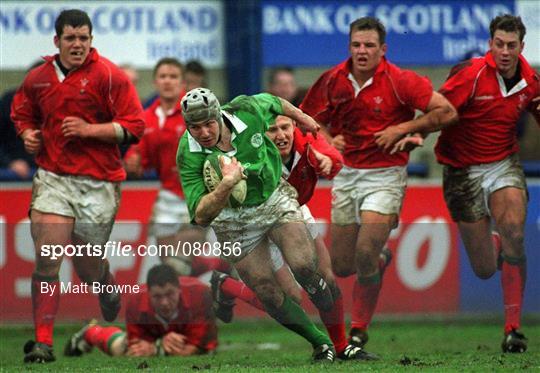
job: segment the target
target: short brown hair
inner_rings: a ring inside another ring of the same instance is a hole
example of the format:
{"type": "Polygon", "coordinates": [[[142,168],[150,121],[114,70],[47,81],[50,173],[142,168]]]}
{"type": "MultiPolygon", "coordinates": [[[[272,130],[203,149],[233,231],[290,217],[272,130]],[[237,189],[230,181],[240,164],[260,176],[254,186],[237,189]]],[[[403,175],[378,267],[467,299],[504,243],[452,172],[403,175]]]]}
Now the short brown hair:
{"type": "Polygon", "coordinates": [[[71,9],[67,10],[63,10],[58,16],[55,22],[55,29],[57,37],[62,37],[64,26],[70,26],[74,28],[80,28],[78,27],[88,26],[89,30],[89,34],[92,35],[92,23],[87,13],[81,10],[77,9],[71,9]]]}
{"type": "Polygon", "coordinates": [[[175,58],[170,57],[166,57],[161,59],[156,63],[156,64],[153,70],[153,77],[155,77],[158,69],[163,65],[172,65],[180,69],[181,74],[183,74],[183,65],[175,58]]]}
{"type": "Polygon", "coordinates": [[[522,42],[526,33],[526,29],[524,24],[519,16],[514,16],[510,14],[506,14],[495,17],[491,22],[490,25],[490,35],[493,40],[494,35],[497,30],[501,30],[507,32],[517,32],[520,40],[522,42]]]}
{"type": "Polygon", "coordinates": [[[150,269],[147,275],[147,285],[148,289],[154,286],[158,286],[162,287],[167,284],[171,284],[176,287],[179,287],[179,283],[178,276],[174,269],[168,265],[160,264],[161,265],[156,265],[150,269]]]}
{"type": "Polygon", "coordinates": [[[379,19],[374,17],[363,17],[354,21],[350,24],[349,39],[351,38],[353,32],[357,31],[368,30],[374,30],[378,33],[379,41],[381,45],[385,43],[386,31],[385,27],[379,19]]]}

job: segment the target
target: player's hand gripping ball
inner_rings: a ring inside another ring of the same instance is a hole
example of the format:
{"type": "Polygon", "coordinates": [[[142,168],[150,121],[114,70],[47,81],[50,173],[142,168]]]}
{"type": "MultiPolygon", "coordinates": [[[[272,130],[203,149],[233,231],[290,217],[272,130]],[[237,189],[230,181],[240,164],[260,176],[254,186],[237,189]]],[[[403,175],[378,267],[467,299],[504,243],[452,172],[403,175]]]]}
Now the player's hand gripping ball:
{"type": "MultiPolygon", "coordinates": [[[[223,176],[221,172],[220,162],[220,158],[223,158],[223,164],[231,164],[231,158],[218,152],[216,152],[209,155],[206,159],[203,168],[203,177],[204,183],[208,191],[213,192],[220,182],[223,176]]],[[[229,207],[240,207],[245,200],[247,193],[247,184],[245,179],[241,179],[233,188],[229,200],[229,207]]]]}

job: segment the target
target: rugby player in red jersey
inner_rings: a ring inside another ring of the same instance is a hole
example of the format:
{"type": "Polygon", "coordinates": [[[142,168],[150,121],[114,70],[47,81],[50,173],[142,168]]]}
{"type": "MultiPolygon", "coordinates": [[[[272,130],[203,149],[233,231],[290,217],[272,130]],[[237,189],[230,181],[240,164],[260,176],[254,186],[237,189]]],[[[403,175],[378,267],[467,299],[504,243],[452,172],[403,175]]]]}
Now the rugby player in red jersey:
{"type": "MultiPolygon", "coordinates": [[[[119,145],[137,142],[144,132],[143,112],[134,86],[120,69],[92,48],[92,24],[86,12],[74,9],[62,11],[56,20],[54,42],[60,53],[45,58],[45,63],[29,72],[14,98],[12,106],[12,119],[27,151],[35,155],[39,167],[33,180],[33,191],[30,209],[31,231],[36,253],[36,265],[31,281],[35,340],[25,344],[25,362],[49,362],[55,360],[52,347],[54,321],[58,308],[60,293],[58,275],[63,259],[44,255],[43,245],[56,245],[81,244],[104,245],[109,237],[120,200],[120,183],[126,176],[120,157],[119,145]],[[40,289],[45,282],[53,293],[42,293],[40,289]]],[[[75,269],[81,280],[87,283],[98,282],[104,285],[115,284],[107,259],[88,255],[72,257],[75,269]]],[[[120,295],[115,292],[98,294],[103,317],[108,321],[114,320],[120,309],[120,295]]]]}
{"type": "MultiPolygon", "coordinates": [[[[353,290],[352,327],[350,333],[350,342],[361,347],[367,342],[367,329],[371,321],[378,300],[384,268],[379,259],[390,233],[397,225],[407,180],[406,165],[408,161],[408,152],[398,152],[390,155],[379,148],[374,135],[385,128],[395,127],[405,122],[416,122],[442,125],[457,120],[457,113],[442,95],[433,91],[430,81],[409,70],[400,69],[385,58],[387,47],[385,40],[386,32],[383,24],[377,18],[365,17],[356,20],[350,24],[349,43],[350,58],[325,72],[310,89],[301,105],[302,109],[320,123],[328,134],[331,143],[343,153],[344,167],[334,179],[332,192],[331,257],[333,271],[337,276],[344,277],[356,274],[357,278],[353,290]],[[415,119],[415,110],[420,110],[426,114],[415,119]]],[[[421,137],[410,137],[408,145],[421,144],[421,137]]]]}
{"type": "Polygon", "coordinates": [[[64,350],[66,356],[79,356],[89,351],[95,346],[111,356],[162,356],[166,355],[183,356],[208,353],[217,347],[217,329],[213,312],[210,289],[196,278],[188,277],[178,277],[175,270],[170,266],[163,264],[151,268],[147,276],[147,281],[138,294],[132,294],[128,301],[126,312],[126,332],[117,327],[102,327],[93,321],[71,337],[64,350]]]}
{"type": "MultiPolygon", "coordinates": [[[[540,124],[540,77],[522,55],[526,29],[520,18],[506,14],[492,19],[490,26],[489,50],[485,56],[465,61],[454,67],[440,91],[457,109],[460,123],[443,129],[435,149],[438,161],[444,165],[443,186],[446,203],[453,219],[458,225],[473,271],[481,279],[488,279],[500,268],[505,314],[504,337],[502,344],[502,352],[524,352],[527,348],[527,340],[520,330],[520,320],[526,277],[526,259],[524,247],[524,229],[526,217],[527,195],[526,179],[518,159],[517,122],[523,111],[530,111],[540,124]],[[496,231],[492,233],[492,222],[496,231]]],[[[381,144],[389,147],[400,138],[400,133],[380,133],[381,144]]],[[[418,126],[404,126],[402,134],[411,131],[433,132],[441,128],[426,125],[418,126]]]]}

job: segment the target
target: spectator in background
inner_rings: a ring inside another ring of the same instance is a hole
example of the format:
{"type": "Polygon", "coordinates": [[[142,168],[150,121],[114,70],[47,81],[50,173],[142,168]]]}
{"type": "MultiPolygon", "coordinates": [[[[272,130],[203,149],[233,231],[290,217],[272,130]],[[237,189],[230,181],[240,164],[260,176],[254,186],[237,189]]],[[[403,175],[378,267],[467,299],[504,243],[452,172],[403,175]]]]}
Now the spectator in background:
{"type": "Polygon", "coordinates": [[[128,77],[132,84],[136,87],[139,81],[139,74],[137,70],[130,64],[123,64],[119,65],[119,67],[128,77]]]}
{"type": "MultiPolygon", "coordinates": [[[[13,123],[10,117],[11,105],[17,88],[7,90],[0,99],[0,168],[4,168],[15,174],[19,179],[28,179],[32,176],[35,165],[33,156],[25,151],[23,142],[18,137],[13,123]]],[[[41,65],[44,61],[40,60],[31,65],[27,72],[41,65]]],[[[8,173],[7,177],[12,177],[8,173]]]]}
{"type": "Polygon", "coordinates": [[[268,79],[268,92],[274,95],[282,98],[292,103],[293,105],[298,106],[301,102],[303,97],[300,97],[298,88],[293,68],[287,66],[275,67],[270,71],[268,79]]]}
{"type": "Polygon", "coordinates": [[[185,71],[184,75],[185,87],[186,92],[187,92],[195,88],[204,87],[206,86],[206,70],[204,66],[197,60],[189,60],[185,65],[185,71]]]}
{"type": "MultiPolygon", "coordinates": [[[[183,87],[186,92],[199,87],[206,87],[206,70],[202,64],[197,60],[191,60],[186,63],[184,67],[183,78],[183,87]]],[[[148,98],[144,101],[143,105],[144,109],[148,109],[155,101],[159,97],[159,93],[155,92],[148,98]]]]}
{"type": "MultiPolygon", "coordinates": [[[[55,22],[54,44],[59,51],[57,55],[45,57],[45,63],[30,72],[14,96],[11,117],[27,151],[35,156],[39,167],[33,180],[33,192],[30,207],[31,233],[35,248],[35,271],[32,275],[31,291],[36,341],[30,341],[24,346],[25,362],[50,362],[56,360],[53,351],[53,337],[54,321],[60,302],[59,273],[63,259],[52,256],[47,250],[47,245],[104,245],[108,240],[120,202],[120,183],[126,175],[121,162],[118,144],[138,142],[144,131],[144,116],[135,88],[119,68],[92,48],[92,23],[87,13],[77,9],[61,11],[55,22]],[[51,291],[42,291],[44,283],[51,291]]],[[[115,281],[106,259],[83,253],[83,256],[72,256],[72,263],[80,279],[87,284],[97,282],[102,285],[114,285],[115,281]]],[[[104,319],[111,322],[115,319],[120,309],[120,292],[99,292],[99,301],[104,319]]]]}

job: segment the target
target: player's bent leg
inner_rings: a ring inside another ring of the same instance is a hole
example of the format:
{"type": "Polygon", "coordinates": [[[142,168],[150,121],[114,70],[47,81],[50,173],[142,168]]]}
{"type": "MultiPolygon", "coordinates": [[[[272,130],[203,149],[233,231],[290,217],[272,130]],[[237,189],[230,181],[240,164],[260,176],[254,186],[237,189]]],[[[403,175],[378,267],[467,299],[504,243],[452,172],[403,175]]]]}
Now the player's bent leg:
{"type": "Polygon", "coordinates": [[[323,310],[330,310],[333,304],[333,299],[331,291],[326,282],[318,271],[316,254],[314,244],[304,222],[292,222],[279,225],[271,229],[269,235],[273,242],[279,247],[286,261],[290,267],[296,279],[302,287],[307,292],[310,299],[317,308],[323,310]]]}
{"type": "Polygon", "coordinates": [[[503,253],[507,256],[514,257],[520,257],[524,255],[524,228],[526,217],[526,209],[527,199],[525,190],[512,187],[508,187],[498,190],[490,195],[490,208],[497,230],[501,237],[503,253]]]}
{"type": "Polygon", "coordinates": [[[372,211],[362,211],[361,216],[362,224],[359,231],[359,235],[356,248],[357,252],[356,262],[357,266],[357,281],[355,281],[353,289],[353,305],[351,315],[351,324],[350,343],[355,345],[361,347],[367,343],[367,330],[370,324],[377,304],[380,291],[382,284],[382,272],[380,268],[380,255],[389,236],[391,230],[397,223],[397,214],[383,214],[372,211]]]}
{"type": "Polygon", "coordinates": [[[488,216],[477,221],[473,222],[458,221],[458,228],[473,270],[477,277],[483,279],[487,279],[493,276],[497,268],[497,251],[493,244],[491,226],[488,216]]]}
{"type": "MultiPolygon", "coordinates": [[[[242,282],[232,278],[227,274],[217,271],[213,271],[210,281],[213,300],[213,307],[216,317],[226,323],[231,322],[233,317],[233,310],[235,303],[235,298],[240,297],[242,293],[242,288],[247,288],[247,286],[242,282]],[[222,287],[226,283],[227,287],[222,287]]],[[[251,296],[256,299],[255,295],[248,287],[251,296]]],[[[264,310],[264,308],[261,304],[261,309],[264,310]]]]}
{"type": "Polygon", "coordinates": [[[503,298],[505,313],[504,338],[502,344],[502,352],[524,352],[527,348],[527,339],[519,330],[521,323],[521,314],[526,278],[526,259],[524,251],[524,227],[526,215],[526,195],[523,189],[509,187],[495,191],[490,196],[490,207],[497,229],[501,237],[502,251],[501,281],[503,292],[503,298]]]}
{"type": "Polygon", "coordinates": [[[328,350],[333,351],[333,346],[331,340],[315,326],[299,305],[286,296],[279,287],[274,277],[270,265],[270,256],[268,250],[267,241],[265,240],[258,245],[251,253],[247,255],[235,264],[235,266],[241,278],[256,294],[265,307],[267,313],[282,325],[305,338],[318,352],[314,358],[320,358],[325,353],[330,354],[328,350]],[[326,344],[327,348],[323,348],[326,344]]]}
{"type": "Polygon", "coordinates": [[[278,270],[274,272],[275,277],[277,282],[280,287],[285,293],[288,296],[296,303],[301,304],[302,298],[301,288],[294,277],[288,265],[283,264],[278,270]]]}
{"type": "Polygon", "coordinates": [[[54,322],[58,309],[60,297],[60,288],[58,275],[62,260],[61,249],[65,248],[70,242],[71,233],[73,229],[73,218],[41,212],[34,209],[30,213],[31,223],[31,234],[34,242],[36,257],[36,266],[33,274],[31,288],[34,325],[35,329],[35,341],[30,341],[24,346],[25,362],[47,362],[56,360],[52,349],[54,322]]]}
{"type": "Polygon", "coordinates": [[[105,353],[111,356],[123,356],[127,349],[127,334],[119,328],[114,326],[104,327],[97,324],[97,320],[92,320],[80,330],[71,336],[66,345],[64,351],[65,356],[73,357],[80,356],[91,351],[93,347],[96,347],[105,353]]]}
{"type": "Polygon", "coordinates": [[[106,285],[117,285],[114,277],[110,271],[109,263],[107,259],[103,259],[99,257],[85,256],[80,257],[74,257],[73,260],[74,267],[80,279],[87,284],[99,283],[99,287],[100,291],[98,295],[100,307],[103,317],[106,321],[111,322],[115,320],[121,308],[121,299],[119,291],[115,290],[110,291],[110,287],[106,285]]]}
{"type": "Polygon", "coordinates": [[[314,239],[317,254],[319,271],[327,283],[332,293],[334,303],[331,309],[327,311],[319,310],[319,314],[323,323],[327,329],[328,333],[334,344],[338,357],[343,358],[347,356],[343,354],[348,344],[346,336],[346,329],[345,324],[343,298],[340,290],[335,280],[331,267],[330,257],[323,239],[320,235],[314,239]]]}
{"type": "Polygon", "coordinates": [[[331,224],[330,229],[332,243],[330,253],[332,268],[336,276],[341,277],[347,277],[356,273],[356,263],[355,265],[356,252],[355,248],[360,226],[356,223],[345,225],[331,224]]]}

